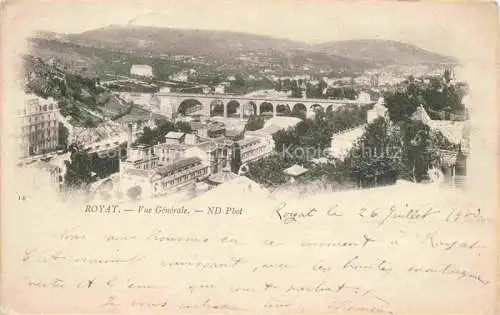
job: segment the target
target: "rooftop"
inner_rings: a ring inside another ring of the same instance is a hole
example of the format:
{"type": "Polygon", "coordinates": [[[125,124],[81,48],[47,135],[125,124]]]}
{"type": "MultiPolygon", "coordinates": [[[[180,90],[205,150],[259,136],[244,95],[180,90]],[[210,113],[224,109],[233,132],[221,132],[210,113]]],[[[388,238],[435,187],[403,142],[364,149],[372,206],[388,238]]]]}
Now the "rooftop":
{"type": "Polygon", "coordinates": [[[282,171],[287,175],[292,176],[299,176],[307,172],[309,170],[297,164],[294,164],[294,165],[282,171]]]}
{"type": "Polygon", "coordinates": [[[216,174],[213,175],[209,177],[209,181],[213,182],[214,183],[219,184],[233,180],[239,177],[239,176],[228,169],[224,169],[223,172],[216,174]]]}
{"type": "Polygon", "coordinates": [[[165,138],[178,139],[184,136],[184,133],[180,132],[176,132],[172,131],[168,133],[165,136],[165,138]]]}
{"type": "Polygon", "coordinates": [[[222,130],[226,127],[219,123],[208,123],[193,121],[195,122],[191,122],[191,127],[193,130],[197,130],[201,129],[206,128],[210,131],[215,131],[222,130]]]}
{"type": "Polygon", "coordinates": [[[149,65],[139,64],[135,64],[131,66],[133,67],[131,68],[153,68],[149,65]]]}
{"type": "Polygon", "coordinates": [[[164,176],[170,172],[175,171],[187,166],[198,163],[201,163],[201,159],[198,157],[191,157],[187,158],[184,158],[177,161],[170,165],[165,166],[159,168],[155,170],[155,173],[164,176]]]}
{"type": "Polygon", "coordinates": [[[153,173],[149,170],[140,169],[132,168],[128,168],[124,170],[124,173],[129,175],[145,177],[148,177],[153,173]]]}
{"type": "Polygon", "coordinates": [[[243,139],[236,142],[241,146],[242,146],[252,143],[257,142],[261,139],[257,138],[247,138],[243,139]]]}
{"type": "Polygon", "coordinates": [[[292,117],[281,116],[277,116],[270,119],[265,123],[264,128],[267,128],[274,125],[279,127],[283,129],[285,129],[289,127],[293,127],[298,124],[301,120],[300,118],[292,117]]]}

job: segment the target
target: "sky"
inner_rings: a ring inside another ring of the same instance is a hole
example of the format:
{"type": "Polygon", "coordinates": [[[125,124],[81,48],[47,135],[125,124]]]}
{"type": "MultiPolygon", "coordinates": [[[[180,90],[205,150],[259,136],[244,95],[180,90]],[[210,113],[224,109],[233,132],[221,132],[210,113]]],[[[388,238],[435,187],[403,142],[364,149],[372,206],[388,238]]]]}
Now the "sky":
{"type": "Polygon", "coordinates": [[[246,32],[313,43],[341,40],[375,38],[397,40],[415,45],[428,50],[457,58],[474,58],[469,51],[480,42],[491,40],[489,35],[496,26],[495,21],[496,7],[491,4],[450,2],[370,1],[286,0],[256,0],[252,1],[234,0],[165,0],[161,1],[149,0],[136,1],[118,0],[71,0],[25,0],[13,2],[7,6],[5,23],[10,25],[15,24],[17,29],[26,31],[41,30],[65,33],[77,33],[111,25],[140,25],[161,27],[207,29],[246,32]],[[475,39],[472,46],[470,38],[475,39]]]}

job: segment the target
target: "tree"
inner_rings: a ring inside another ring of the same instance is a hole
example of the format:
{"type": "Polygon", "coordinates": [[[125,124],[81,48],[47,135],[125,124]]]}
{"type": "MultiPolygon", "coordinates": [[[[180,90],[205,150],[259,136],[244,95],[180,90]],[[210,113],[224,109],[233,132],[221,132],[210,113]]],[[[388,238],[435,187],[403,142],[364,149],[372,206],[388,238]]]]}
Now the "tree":
{"type": "Polygon", "coordinates": [[[91,163],[89,155],[84,151],[80,149],[75,146],[71,146],[70,151],[71,150],[70,161],[65,161],[66,171],[64,181],[67,186],[71,188],[84,188],[93,181],[93,177],[91,173],[91,163]]]}
{"type": "Polygon", "coordinates": [[[175,123],[175,129],[180,132],[187,133],[191,133],[192,131],[191,125],[187,122],[183,121],[179,121],[175,123]]]}
{"type": "MultiPolygon", "coordinates": [[[[137,139],[136,143],[144,144],[147,145],[151,145],[165,142],[165,135],[171,131],[181,130],[177,127],[182,128],[187,130],[188,127],[184,121],[182,125],[180,121],[175,124],[168,120],[164,119],[160,119],[155,121],[156,128],[152,129],[148,127],[144,127],[142,135],[137,139]]],[[[190,131],[190,125],[189,128],[190,131]]]]}
{"type": "Polygon", "coordinates": [[[300,98],[302,97],[301,93],[301,89],[300,89],[299,85],[296,80],[291,82],[291,97],[296,98],[300,98]]]}
{"type": "MultiPolygon", "coordinates": [[[[87,117],[84,121],[84,127],[89,128],[93,128],[97,127],[97,125],[95,121],[90,117],[87,117]]],[[[74,108],[76,108],[75,106],[74,108]]]]}
{"type": "Polygon", "coordinates": [[[130,199],[135,200],[139,199],[142,193],[142,188],[139,186],[134,186],[130,188],[126,191],[127,195],[130,199]]]}
{"type": "Polygon", "coordinates": [[[244,87],[246,82],[245,81],[242,74],[236,74],[235,76],[235,80],[233,81],[233,85],[235,85],[237,87],[244,87]]]}
{"type": "Polygon", "coordinates": [[[263,117],[254,115],[251,115],[248,120],[245,126],[245,130],[248,131],[254,131],[263,128],[265,122],[263,117]]]}
{"type": "Polygon", "coordinates": [[[291,112],[291,116],[294,117],[296,117],[304,120],[305,119],[306,119],[307,114],[306,110],[302,108],[299,106],[294,106],[291,112]]]}
{"type": "Polygon", "coordinates": [[[68,144],[68,138],[69,132],[62,122],[59,122],[58,125],[58,149],[66,149],[68,144]]]}
{"type": "Polygon", "coordinates": [[[427,177],[427,172],[431,165],[439,158],[438,153],[438,148],[433,145],[431,137],[431,131],[429,126],[419,121],[414,121],[410,120],[403,123],[402,128],[403,156],[403,161],[405,168],[406,176],[410,178],[415,182],[419,182],[427,177]]]}
{"type": "Polygon", "coordinates": [[[114,173],[119,172],[119,163],[120,165],[118,150],[115,154],[101,155],[95,153],[89,154],[90,166],[91,171],[95,173],[97,177],[101,179],[105,178],[114,173]]]}
{"type": "Polygon", "coordinates": [[[320,80],[317,88],[318,90],[317,95],[319,98],[323,98],[325,97],[324,92],[326,88],[327,90],[328,85],[327,84],[324,80],[320,80]]]}
{"type": "Polygon", "coordinates": [[[268,157],[254,162],[249,164],[248,171],[245,175],[252,180],[267,186],[273,186],[283,184],[288,182],[288,176],[283,173],[282,171],[287,168],[294,164],[292,161],[288,161],[279,155],[273,155],[268,157]]]}
{"type": "Polygon", "coordinates": [[[407,120],[415,111],[419,105],[423,105],[433,119],[449,119],[454,114],[459,116],[463,114],[465,110],[465,106],[462,102],[463,97],[467,92],[467,85],[460,83],[451,84],[451,75],[449,71],[442,76],[426,77],[418,80],[412,76],[407,79],[401,87],[394,91],[386,93],[384,96],[389,115],[393,122],[397,122],[407,120]]]}
{"type": "Polygon", "coordinates": [[[231,161],[231,171],[235,173],[237,173],[238,172],[240,168],[242,163],[241,160],[241,150],[239,144],[236,142],[234,142],[233,150],[232,151],[233,153],[231,161]]]}
{"type": "Polygon", "coordinates": [[[397,122],[409,119],[410,117],[421,103],[418,97],[414,95],[409,94],[408,91],[402,90],[392,93],[386,93],[384,97],[389,116],[391,120],[396,123],[397,122]]]}
{"type": "Polygon", "coordinates": [[[366,127],[362,136],[351,150],[348,156],[344,161],[351,175],[359,185],[364,187],[393,183],[397,180],[402,168],[401,145],[398,131],[387,121],[383,118],[378,118],[366,127]]]}
{"type": "MultiPolygon", "coordinates": [[[[234,101],[227,103],[226,105],[227,110],[227,114],[231,115],[236,113],[238,108],[240,107],[239,103],[238,103],[234,101]]],[[[223,106],[222,108],[222,114],[223,112],[223,106]]]]}

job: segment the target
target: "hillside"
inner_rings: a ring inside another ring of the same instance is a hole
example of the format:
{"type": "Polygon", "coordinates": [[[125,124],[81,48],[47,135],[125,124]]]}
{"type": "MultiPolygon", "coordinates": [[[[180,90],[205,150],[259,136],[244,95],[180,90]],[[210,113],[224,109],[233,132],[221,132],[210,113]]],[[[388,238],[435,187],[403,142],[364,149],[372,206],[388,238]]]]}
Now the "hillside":
{"type": "Polygon", "coordinates": [[[224,55],[230,53],[248,51],[303,49],[307,48],[306,44],[284,39],[279,39],[258,35],[225,31],[194,30],[132,26],[111,26],[65,37],[68,41],[76,44],[126,52],[143,52],[158,55],[167,53],[178,54],[205,55],[224,55]]]}
{"type": "Polygon", "coordinates": [[[76,126],[95,127],[105,118],[116,119],[128,114],[131,110],[131,106],[123,104],[109,91],[100,86],[97,79],[85,77],[77,73],[71,72],[63,68],[55,62],[46,63],[41,59],[29,55],[24,57],[24,88],[27,93],[31,93],[43,98],[53,97],[57,102],[62,116],[66,117],[72,125],[76,126]]]}
{"type": "Polygon", "coordinates": [[[32,55],[43,60],[55,59],[61,65],[86,77],[98,77],[105,80],[121,75],[129,75],[132,64],[147,64],[152,66],[155,78],[159,80],[168,80],[170,75],[184,69],[194,69],[197,74],[196,82],[206,84],[223,80],[228,76],[240,75],[257,78],[262,81],[268,75],[287,76],[306,73],[314,75],[357,76],[366,70],[383,68],[389,69],[401,66],[408,68],[418,65],[425,65],[428,69],[445,64],[449,65],[455,63],[453,59],[430,52],[409,44],[385,40],[353,40],[310,45],[295,41],[252,34],[223,31],[194,30],[132,26],[110,26],[76,34],[62,34],[47,32],[39,32],[31,39],[32,55]]]}
{"type": "MultiPolygon", "coordinates": [[[[97,48],[87,42],[83,45],[81,41],[70,42],[69,38],[46,34],[31,39],[31,54],[44,60],[55,59],[61,64],[75,71],[80,71],[87,76],[97,76],[104,79],[106,75],[129,75],[132,64],[148,64],[152,66],[156,78],[165,80],[172,74],[188,67],[196,70],[201,76],[210,77],[216,75],[231,75],[242,73],[257,75],[267,69],[282,75],[290,75],[296,72],[302,72],[306,67],[313,71],[321,69],[328,72],[337,71],[361,72],[371,67],[369,62],[334,55],[321,52],[306,50],[297,48],[285,50],[277,50],[271,49],[260,51],[253,51],[239,52],[228,50],[223,53],[219,49],[219,53],[201,57],[195,54],[196,60],[185,58],[178,60],[165,56],[167,52],[160,54],[143,51],[143,48],[136,50],[130,46],[122,51],[115,46],[101,43],[97,48]]],[[[176,55],[169,50],[167,54],[176,55]]]]}
{"type": "Polygon", "coordinates": [[[138,26],[121,26],[114,25],[77,34],[68,35],[45,32],[37,34],[38,38],[48,39],[82,46],[136,54],[154,57],[183,54],[197,56],[228,57],[251,52],[272,52],[277,53],[295,51],[323,53],[348,59],[354,62],[361,60],[376,64],[412,64],[416,63],[429,64],[454,63],[453,59],[429,52],[415,46],[395,41],[385,40],[354,40],[331,42],[313,45],[295,41],[253,34],[226,31],[161,28],[138,26]]]}
{"type": "Polygon", "coordinates": [[[92,77],[102,77],[106,74],[112,75],[116,74],[120,75],[129,74],[131,65],[134,64],[149,64],[166,76],[182,68],[177,65],[160,59],[109,50],[83,46],[48,37],[42,38],[37,37],[30,40],[31,48],[30,54],[45,60],[55,60],[59,64],[64,66],[72,71],[78,72],[85,76],[92,77]]]}
{"type": "Polygon", "coordinates": [[[343,41],[324,43],[311,46],[314,50],[334,55],[362,60],[379,65],[401,65],[424,64],[453,64],[457,62],[454,59],[430,52],[415,46],[395,41],[383,40],[350,40],[343,41]]]}

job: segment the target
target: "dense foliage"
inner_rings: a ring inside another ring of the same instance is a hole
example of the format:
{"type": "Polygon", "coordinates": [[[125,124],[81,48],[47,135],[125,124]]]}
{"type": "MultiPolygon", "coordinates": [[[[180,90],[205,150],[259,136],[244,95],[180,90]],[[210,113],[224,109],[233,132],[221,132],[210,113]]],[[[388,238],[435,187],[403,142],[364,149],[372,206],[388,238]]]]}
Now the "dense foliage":
{"type": "Polygon", "coordinates": [[[387,92],[384,96],[390,119],[394,122],[403,121],[409,119],[419,105],[423,105],[432,119],[456,119],[465,115],[465,108],[462,99],[467,92],[467,86],[461,83],[452,83],[449,71],[446,71],[443,76],[427,77],[416,79],[412,77],[405,81],[401,87],[391,92],[387,92]]]}
{"type": "Polygon", "coordinates": [[[278,131],[273,137],[278,152],[282,152],[284,147],[293,150],[297,147],[313,147],[322,150],[330,147],[332,134],[359,126],[366,122],[366,114],[369,107],[358,107],[353,105],[340,108],[334,111],[328,111],[324,112],[320,110],[315,113],[314,118],[306,119],[298,123],[296,127],[278,131]]]}
{"type": "Polygon", "coordinates": [[[94,179],[92,175],[91,164],[91,160],[89,155],[84,151],[75,146],[71,146],[70,150],[71,152],[70,161],[65,161],[66,171],[64,177],[64,181],[65,185],[69,188],[86,188],[94,179]]]}
{"type": "Polygon", "coordinates": [[[67,148],[68,144],[68,138],[69,132],[67,128],[65,127],[63,123],[59,122],[58,125],[58,149],[62,149],[63,150],[67,148]]]}
{"type": "Polygon", "coordinates": [[[288,177],[281,172],[295,163],[308,168],[308,172],[299,177],[299,181],[311,181],[320,179],[340,183],[354,181],[358,186],[367,187],[394,183],[399,177],[418,182],[428,179],[428,169],[439,165],[440,150],[451,150],[459,153],[459,146],[452,143],[440,132],[419,121],[412,120],[411,116],[420,104],[431,112],[440,113],[439,117],[457,117],[462,116],[464,109],[462,98],[465,92],[465,86],[459,83],[452,84],[448,71],[443,76],[416,80],[411,77],[400,89],[386,94],[390,119],[380,117],[366,126],[363,134],[343,161],[327,159],[327,163],[315,164],[310,160],[324,156],[324,150],[329,147],[332,134],[363,124],[366,120],[366,108],[347,108],[325,113],[318,111],[313,119],[306,119],[293,128],[279,131],[274,135],[275,147],[278,154],[250,164],[247,176],[260,183],[268,185],[281,185],[288,181],[288,177]],[[311,148],[309,155],[302,153],[311,148]],[[300,152],[301,156],[289,152],[295,153],[300,152]]]}
{"type": "Polygon", "coordinates": [[[271,186],[281,185],[288,181],[288,176],[283,174],[283,170],[295,164],[302,165],[310,170],[300,178],[301,181],[324,179],[328,181],[343,182],[349,180],[343,165],[340,161],[331,160],[325,164],[314,164],[313,159],[326,157],[325,151],[330,145],[331,137],[334,132],[338,132],[358,126],[365,122],[367,108],[349,106],[335,111],[317,112],[314,118],[307,119],[299,123],[293,128],[278,131],[273,137],[277,154],[268,157],[249,164],[249,171],[245,174],[254,181],[271,186]]]}
{"type": "Polygon", "coordinates": [[[368,186],[394,183],[399,176],[402,166],[402,155],[399,137],[399,131],[390,124],[391,123],[383,118],[378,118],[370,124],[366,126],[364,133],[351,150],[345,161],[348,170],[353,179],[361,186],[368,186]]]}
{"type": "Polygon", "coordinates": [[[248,120],[245,126],[245,130],[248,131],[254,131],[263,128],[263,127],[265,123],[264,117],[260,116],[252,115],[248,118],[248,120]]]}
{"type": "Polygon", "coordinates": [[[60,111],[63,116],[70,116],[72,124],[90,127],[94,126],[101,120],[90,112],[101,112],[103,107],[107,105],[114,97],[102,87],[98,85],[99,79],[85,77],[78,73],[73,73],[61,68],[55,64],[49,64],[40,59],[28,55],[24,59],[24,85],[25,91],[46,99],[50,97],[57,101],[60,111]]]}

